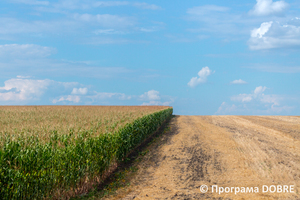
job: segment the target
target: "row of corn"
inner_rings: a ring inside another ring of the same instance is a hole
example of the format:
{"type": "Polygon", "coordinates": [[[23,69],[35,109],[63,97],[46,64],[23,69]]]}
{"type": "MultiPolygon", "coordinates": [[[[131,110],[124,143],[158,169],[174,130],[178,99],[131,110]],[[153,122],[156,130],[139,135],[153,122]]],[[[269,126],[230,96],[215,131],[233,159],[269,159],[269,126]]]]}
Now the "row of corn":
{"type": "Polygon", "coordinates": [[[172,115],[173,109],[169,108],[140,118],[131,123],[127,124],[116,132],[112,133],[101,134],[96,137],[91,137],[93,131],[83,130],[74,137],[71,132],[69,135],[60,135],[55,131],[51,132],[50,141],[41,143],[37,135],[26,138],[21,137],[12,139],[9,135],[2,139],[4,143],[0,150],[0,199],[39,199],[68,198],[66,194],[76,193],[76,190],[90,180],[95,180],[103,175],[112,165],[121,161],[137,146],[159,128],[163,122],[172,115]]]}

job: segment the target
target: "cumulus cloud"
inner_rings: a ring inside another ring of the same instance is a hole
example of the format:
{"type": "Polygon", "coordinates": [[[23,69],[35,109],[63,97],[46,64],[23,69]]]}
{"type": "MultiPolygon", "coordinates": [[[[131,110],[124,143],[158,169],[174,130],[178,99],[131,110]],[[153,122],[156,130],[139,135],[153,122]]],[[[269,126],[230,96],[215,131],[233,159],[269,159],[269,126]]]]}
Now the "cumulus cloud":
{"type": "Polygon", "coordinates": [[[281,103],[285,101],[286,97],[282,96],[283,95],[269,94],[265,94],[267,87],[263,86],[257,86],[252,93],[248,94],[241,94],[233,96],[230,99],[236,103],[231,105],[224,102],[223,102],[216,113],[217,114],[234,114],[236,115],[248,113],[246,114],[276,114],[284,112],[287,113],[293,109],[293,107],[284,105],[281,103]]]}
{"type": "Polygon", "coordinates": [[[23,58],[42,57],[46,57],[56,52],[56,49],[54,48],[48,47],[32,44],[7,44],[3,45],[0,45],[0,57],[5,57],[5,58],[9,57],[18,58],[18,59],[23,58]]]}
{"type": "Polygon", "coordinates": [[[133,104],[139,104],[139,101],[144,101],[142,105],[168,105],[174,102],[174,98],[167,96],[161,96],[159,92],[154,90],[151,90],[141,95],[130,95],[122,93],[89,91],[88,88],[76,82],[60,82],[48,79],[40,80],[34,79],[29,76],[24,76],[20,75],[16,78],[10,79],[4,82],[4,86],[0,88],[0,104],[6,105],[17,104],[30,104],[38,102],[43,102],[43,104],[50,102],[54,104],[88,104],[117,105],[119,104],[124,105],[124,101],[136,102],[133,104]]]}
{"type": "Polygon", "coordinates": [[[174,98],[167,96],[160,96],[159,92],[154,90],[151,90],[141,95],[130,95],[123,93],[104,92],[90,91],[86,94],[84,95],[78,91],[80,90],[76,88],[75,93],[73,88],[71,94],[67,95],[62,95],[57,97],[52,100],[52,103],[56,104],[60,103],[65,104],[89,104],[116,105],[125,105],[129,100],[132,104],[132,102],[136,102],[133,104],[139,104],[139,101],[144,101],[140,104],[143,105],[162,105],[167,106],[173,103],[174,102],[174,98]]]}
{"type": "Polygon", "coordinates": [[[71,93],[71,94],[76,95],[83,95],[87,94],[88,90],[87,88],[73,88],[72,92],[71,93]]]}
{"type": "Polygon", "coordinates": [[[271,22],[266,22],[262,23],[260,27],[256,29],[253,29],[251,33],[251,37],[262,38],[269,30],[273,23],[273,21],[269,21],[271,22]]]}
{"type": "Polygon", "coordinates": [[[26,76],[18,75],[17,78],[22,79],[32,78],[30,77],[32,76],[26,76]]]}
{"type": "Polygon", "coordinates": [[[130,100],[132,97],[123,93],[119,93],[99,92],[95,91],[89,92],[92,94],[87,94],[88,92],[87,88],[73,88],[73,89],[70,95],[62,95],[53,99],[51,102],[55,104],[60,103],[69,104],[67,103],[75,104],[79,103],[90,104],[100,104],[98,103],[105,104],[112,104],[112,102],[118,102],[126,100],[130,100]]]}
{"type": "Polygon", "coordinates": [[[253,95],[251,94],[241,94],[231,97],[232,102],[233,101],[248,102],[252,101],[253,97],[253,95]]]}
{"type": "Polygon", "coordinates": [[[139,100],[142,101],[146,101],[141,104],[143,105],[161,105],[168,106],[174,102],[174,98],[167,96],[161,96],[159,92],[160,91],[153,90],[149,90],[151,91],[146,92],[138,97],[139,100]]]}
{"type": "Polygon", "coordinates": [[[295,18],[291,20],[288,23],[283,25],[278,22],[272,22],[274,21],[266,22],[262,23],[260,27],[256,28],[251,31],[251,36],[248,42],[249,48],[252,50],[273,49],[276,48],[285,48],[300,47],[300,20],[299,18],[295,18]]]}
{"type": "Polygon", "coordinates": [[[215,113],[221,114],[225,114],[235,112],[237,110],[237,106],[234,105],[234,104],[230,106],[230,104],[229,106],[226,102],[222,102],[221,106],[219,107],[217,112],[215,113]]]}
{"type": "Polygon", "coordinates": [[[252,94],[241,94],[234,96],[231,97],[231,100],[234,101],[249,102],[255,99],[261,100],[262,98],[262,96],[264,96],[263,92],[268,88],[264,86],[259,86],[257,87],[256,87],[252,94]]]}
{"type": "Polygon", "coordinates": [[[95,100],[99,100],[112,99],[112,98],[120,100],[130,100],[132,97],[129,95],[127,95],[123,93],[115,93],[99,92],[95,92],[96,94],[88,97],[92,98],[95,102],[95,100]]]}
{"type": "Polygon", "coordinates": [[[194,77],[190,80],[188,84],[190,87],[194,87],[200,84],[201,83],[205,83],[207,81],[207,77],[212,74],[212,71],[208,68],[210,67],[205,66],[207,67],[203,67],[198,73],[198,76],[200,77],[194,77]]]}
{"type": "Polygon", "coordinates": [[[255,88],[254,93],[256,95],[263,93],[263,92],[268,88],[264,86],[263,88],[263,86],[259,86],[255,88]]]}
{"type": "Polygon", "coordinates": [[[80,101],[80,97],[78,96],[72,95],[68,95],[65,97],[61,97],[57,99],[52,100],[52,103],[56,104],[56,103],[60,102],[67,101],[75,103],[79,103],[80,101]]]}
{"type": "Polygon", "coordinates": [[[235,80],[230,83],[232,84],[247,84],[247,82],[241,79],[237,80],[235,80]]]}
{"type": "Polygon", "coordinates": [[[153,90],[149,90],[151,91],[146,92],[143,94],[139,96],[140,100],[147,101],[153,101],[160,100],[161,98],[158,91],[153,90]]]}
{"type": "Polygon", "coordinates": [[[21,101],[35,100],[40,97],[51,83],[51,80],[36,80],[28,79],[14,78],[4,82],[4,87],[0,87],[0,101],[12,101],[16,102],[21,101]]]}
{"type": "Polygon", "coordinates": [[[274,2],[271,0],[256,0],[257,2],[253,9],[249,12],[252,15],[260,16],[277,15],[281,15],[289,6],[289,4],[284,1],[278,1],[274,2]]]}
{"type": "Polygon", "coordinates": [[[145,102],[141,105],[149,105],[147,106],[152,105],[157,105],[168,106],[175,101],[160,102],[162,101],[151,101],[149,102],[145,102]]]}
{"type": "Polygon", "coordinates": [[[28,76],[18,76],[17,78],[13,78],[8,80],[4,82],[4,86],[0,88],[0,102],[3,104],[12,104],[21,103],[21,104],[33,102],[38,101],[44,96],[48,93],[53,93],[53,96],[70,89],[79,83],[73,82],[59,82],[47,79],[41,80],[32,79],[28,76]]]}

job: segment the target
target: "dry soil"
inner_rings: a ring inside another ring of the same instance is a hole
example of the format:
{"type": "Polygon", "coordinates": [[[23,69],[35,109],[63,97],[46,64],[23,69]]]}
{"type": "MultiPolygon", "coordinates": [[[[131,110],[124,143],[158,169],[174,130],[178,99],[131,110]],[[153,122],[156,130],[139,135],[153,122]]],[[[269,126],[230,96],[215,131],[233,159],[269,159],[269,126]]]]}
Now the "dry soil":
{"type": "Polygon", "coordinates": [[[146,199],[269,199],[300,199],[300,117],[288,116],[177,116],[171,120],[171,130],[160,138],[161,141],[153,145],[148,153],[139,165],[139,170],[132,179],[129,187],[118,190],[116,195],[109,197],[109,199],[146,199]],[[221,187],[254,187],[258,187],[259,192],[235,193],[236,192],[222,193],[212,192],[212,184],[221,187]],[[262,193],[262,185],[294,185],[294,193],[262,193]],[[200,192],[200,185],[208,185],[208,190],[205,194],[200,192]]]}

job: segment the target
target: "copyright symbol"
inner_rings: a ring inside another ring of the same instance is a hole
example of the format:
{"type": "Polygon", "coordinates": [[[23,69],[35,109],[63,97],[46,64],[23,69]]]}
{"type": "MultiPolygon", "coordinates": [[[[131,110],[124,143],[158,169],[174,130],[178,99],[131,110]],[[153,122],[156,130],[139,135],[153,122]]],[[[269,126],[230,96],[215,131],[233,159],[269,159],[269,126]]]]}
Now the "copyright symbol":
{"type": "Polygon", "coordinates": [[[206,185],[201,185],[200,190],[200,192],[205,193],[208,191],[208,186],[206,185]]]}

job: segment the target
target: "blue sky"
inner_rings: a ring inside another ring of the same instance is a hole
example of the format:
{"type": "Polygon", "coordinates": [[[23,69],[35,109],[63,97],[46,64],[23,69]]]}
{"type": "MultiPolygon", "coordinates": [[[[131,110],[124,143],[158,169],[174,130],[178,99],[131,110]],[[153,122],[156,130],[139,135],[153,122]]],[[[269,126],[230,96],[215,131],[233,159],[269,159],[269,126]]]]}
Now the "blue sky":
{"type": "Polygon", "coordinates": [[[225,1],[215,0],[205,1],[183,0],[165,1],[116,1],[74,0],[41,1],[35,0],[5,0],[0,2],[0,105],[173,105],[175,114],[198,115],[300,115],[300,89],[300,2],[295,0],[276,1],[268,0],[225,1]]]}

